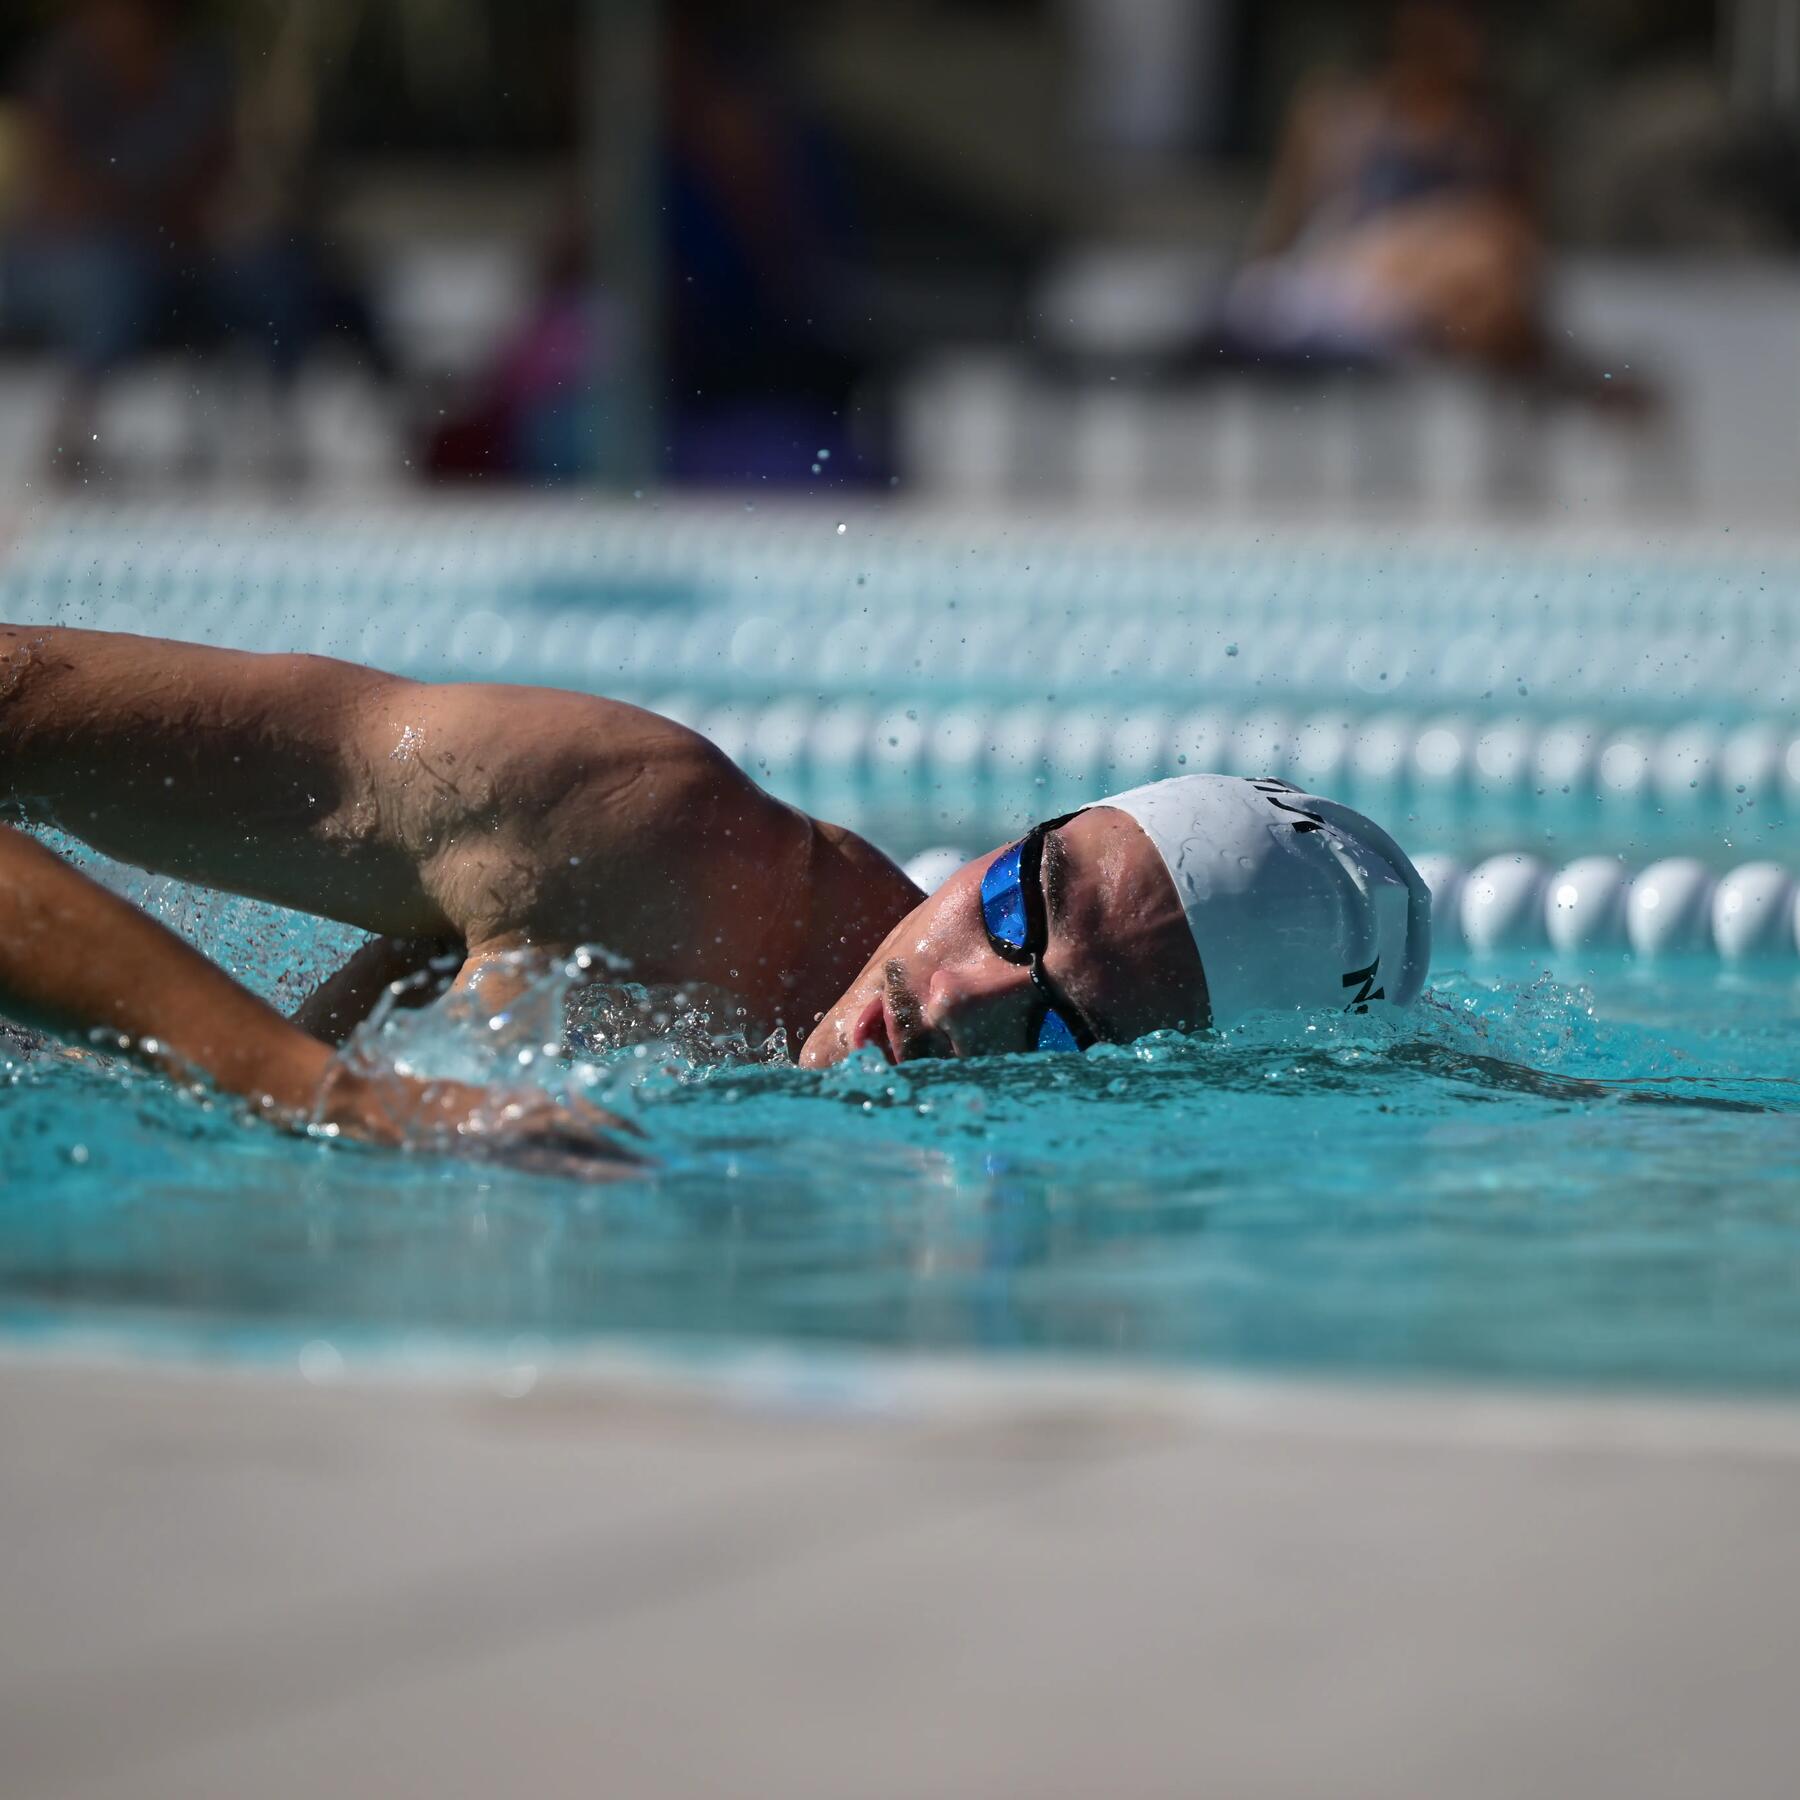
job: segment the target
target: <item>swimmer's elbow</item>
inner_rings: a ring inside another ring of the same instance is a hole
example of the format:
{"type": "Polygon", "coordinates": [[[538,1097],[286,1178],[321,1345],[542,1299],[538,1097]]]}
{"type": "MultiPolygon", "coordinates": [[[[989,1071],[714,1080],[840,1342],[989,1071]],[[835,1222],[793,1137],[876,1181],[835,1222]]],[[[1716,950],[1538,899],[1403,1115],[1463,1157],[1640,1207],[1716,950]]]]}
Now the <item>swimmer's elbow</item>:
{"type": "Polygon", "coordinates": [[[37,684],[42,660],[35,647],[44,634],[36,631],[28,636],[26,628],[0,623],[0,804],[16,799],[15,788],[19,776],[26,739],[26,705],[29,691],[37,684]]]}

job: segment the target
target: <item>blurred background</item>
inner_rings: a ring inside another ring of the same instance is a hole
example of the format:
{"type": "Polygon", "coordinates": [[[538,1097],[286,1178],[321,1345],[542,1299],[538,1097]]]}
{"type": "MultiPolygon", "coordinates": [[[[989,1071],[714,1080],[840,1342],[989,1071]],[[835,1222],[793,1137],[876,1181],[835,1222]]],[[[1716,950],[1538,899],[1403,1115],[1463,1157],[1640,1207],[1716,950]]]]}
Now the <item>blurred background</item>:
{"type": "MultiPolygon", "coordinates": [[[[1,1518],[35,1537],[9,1569],[0,1698],[7,1795],[385,1793],[588,1792],[602,1767],[642,1794],[1091,1793],[1244,1793],[1759,1795],[1792,1789],[1800,1435],[1774,1407],[1527,1414],[1505,1384],[1800,1393],[1800,534],[1800,0],[1361,0],[8,0],[0,10],[0,617],[350,657],[411,677],[546,682],[638,701],[701,731],[779,796],[867,833],[930,884],[1029,821],[1186,768],[1288,777],[1388,823],[1432,886],[1436,1005],[1416,1044],[1243,1045],[1139,1069],[847,1084],[656,1057],[638,1066],[667,1175],[585,1202],[405,1160],[254,1141],[223,1112],[58,1061],[0,1079],[1,1518]],[[1325,1398],[1000,1402],[929,1374],[933,1358],[1323,1373],[1325,1398]],[[393,1349],[405,1389],[138,1380],[165,1340],[326,1386],[393,1349]],[[564,1345],[625,1371],[687,1342],[770,1346],[728,1376],[698,1353],[644,1395],[550,1378],[564,1345]],[[438,1337],[472,1348],[467,1396],[425,1377],[438,1337]],[[90,1321],[119,1364],[57,1370],[90,1321]],[[1346,1414],[1351,1373],[1410,1389],[1346,1414]],[[721,1381],[738,1417],[690,1407],[688,1380],[721,1381]]],[[[277,1001],[355,942],[318,921],[119,871],[108,876],[277,1001]]]]}
{"type": "Polygon", "coordinates": [[[161,0],[21,1],[0,20],[0,475],[37,493],[559,486],[904,491],[938,499],[1101,505],[1779,511],[1792,503],[1800,447],[1800,0],[1567,0],[1558,6],[1241,0],[161,0]]]}

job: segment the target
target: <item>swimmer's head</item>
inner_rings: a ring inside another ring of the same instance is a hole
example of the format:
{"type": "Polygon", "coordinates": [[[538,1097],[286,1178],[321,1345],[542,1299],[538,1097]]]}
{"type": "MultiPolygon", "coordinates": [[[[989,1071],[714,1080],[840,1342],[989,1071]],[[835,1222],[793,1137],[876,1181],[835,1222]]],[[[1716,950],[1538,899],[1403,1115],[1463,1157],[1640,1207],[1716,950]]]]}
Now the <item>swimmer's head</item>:
{"type": "Polygon", "coordinates": [[[802,1048],[803,1063],[824,1067],[868,1045],[896,1060],[1085,1046],[1088,1041],[1126,1042],[1159,1029],[1199,1030],[1270,1012],[1382,1011],[1407,1005],[1423,983],[1429,960],[1429,895],[1411,863],[1386,834],[1353,810],[1274,782],[1193,774],[1114,796],[964,865],[896,926],[802,1048]]]}

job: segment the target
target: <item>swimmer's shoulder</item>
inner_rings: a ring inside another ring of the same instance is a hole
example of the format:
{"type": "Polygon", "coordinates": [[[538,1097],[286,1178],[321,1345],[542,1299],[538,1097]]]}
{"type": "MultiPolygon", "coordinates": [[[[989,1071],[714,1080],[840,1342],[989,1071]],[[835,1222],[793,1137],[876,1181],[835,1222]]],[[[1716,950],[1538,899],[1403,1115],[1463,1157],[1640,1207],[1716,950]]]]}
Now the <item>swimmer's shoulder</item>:
{"type": "Polygon", "coordinates": [[[736,767],[707,739],[662,715],[620,700],[550,687],[458,683],[411,686],[391,698],[374,750],[386,743],[396,764],[414,758],[479,792],[487,804],[534,811],[563,799],[592,800],[596,791],[617,790],[622,800],[630,789],[689,795],[705,785],[728,786],[736,767]]]}
{"type": "Polygon", "coordinates": [[[843,826],[801,815],[810,829],[813,863],[821,880],[854,894],[860,906],[874,917],[899,919],[925,896],[892,858],[859,834],[843,826]]]}
{"type": "MultiPolygon", "coordinates": [[[[597,857],[607,859],[615,879],[636,873],[654,885],[692,873],[729,852],[754,857],[789,853],[802,833],[804,817],[771,796],[710,739],[653,711],[608,698],[546,687],[438,689],[433,703],[449,741],[459,744],[470,776],[467,787],[485,831],[513,840],[521,855],[584,869],[597,857]]],[[[422,751],[431,752],[432,727],[421,732],[422,751]]]]}

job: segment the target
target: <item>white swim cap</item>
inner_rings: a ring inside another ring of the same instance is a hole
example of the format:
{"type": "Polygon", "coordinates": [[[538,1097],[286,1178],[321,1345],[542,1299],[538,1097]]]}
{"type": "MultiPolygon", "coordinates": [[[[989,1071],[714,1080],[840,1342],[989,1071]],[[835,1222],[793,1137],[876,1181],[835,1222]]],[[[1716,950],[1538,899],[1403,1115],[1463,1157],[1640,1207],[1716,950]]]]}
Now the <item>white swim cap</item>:
{"type": "Polygon", "coordinates": [[[1430,953],[1430,893],[1408,858],[1385,832],[1348,806],[1307,794],[1281,782],[1196,773],[1156,782],[1095,803],[1125,812],[1148,834],[1173,879],[1203,965],[1215,1025],[1231,1025],[1252,1012],[1327,1009],[1358,1012],[1410,1004],[1426,979],[1430,953]]]}

